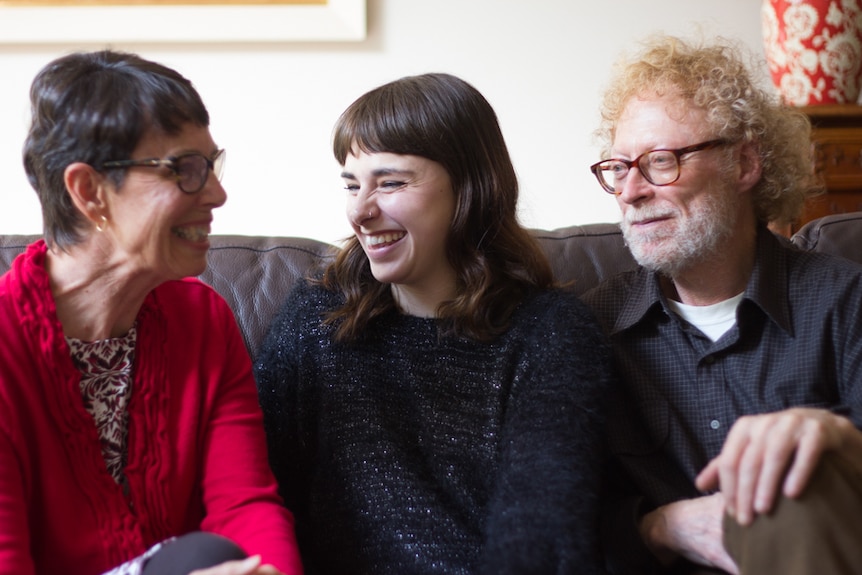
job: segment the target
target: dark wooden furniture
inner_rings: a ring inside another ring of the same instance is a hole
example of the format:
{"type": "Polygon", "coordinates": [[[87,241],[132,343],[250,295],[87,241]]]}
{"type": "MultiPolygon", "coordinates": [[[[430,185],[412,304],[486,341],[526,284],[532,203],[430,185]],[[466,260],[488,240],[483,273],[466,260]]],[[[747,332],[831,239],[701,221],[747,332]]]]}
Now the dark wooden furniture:
{"type": "Polygon", "coordinates": [[[803,110],[811,119],[813,127],[813,146],[816,170],[822,175],[826,189],[826,194],[810,199],[806,205],[801,219],[796,228],[809,221],[825,215],[862,211],[862,106],[853,104],[845,105],[821,105],[804,107],[803,110]]]}

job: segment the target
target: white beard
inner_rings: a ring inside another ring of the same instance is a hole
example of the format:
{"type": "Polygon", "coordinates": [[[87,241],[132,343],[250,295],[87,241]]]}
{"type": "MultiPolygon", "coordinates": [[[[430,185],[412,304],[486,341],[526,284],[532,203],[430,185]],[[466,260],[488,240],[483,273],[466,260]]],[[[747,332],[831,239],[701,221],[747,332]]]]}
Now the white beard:
{"type": "Polygon", "coordinates": [[[676,207],[657,207],[629,208],[621,225],[624,238],[634,258],[641,266],[672,278],[684,270],[713,256],[730,237],[734,231],[738,214],[737,195],[725,188],[719,188],[705,193],[701,201],[693,205],[689,217],[682,217],[676,207]],[[631,222],[664,215],[675,215],[676,227],[667,227],[650,231],[637,230],[631,222]]]}

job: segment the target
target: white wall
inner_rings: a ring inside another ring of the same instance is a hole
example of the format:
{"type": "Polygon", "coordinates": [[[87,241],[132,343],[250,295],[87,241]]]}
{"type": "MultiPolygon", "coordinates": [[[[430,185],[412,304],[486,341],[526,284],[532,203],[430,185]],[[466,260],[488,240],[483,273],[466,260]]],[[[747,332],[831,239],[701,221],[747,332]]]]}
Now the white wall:
{"type": "MultiPolygon", "coordinates": [[[[229,195],[228,203],[215,214],[214,233],[308,236],[334,242],[349,232],[344,217],[342,187],[329,145],[332,125],[341,111],[363,92],[400,76],[433,71],[453,72],[474,84],[496,109],[522,184],[521,220],[530,227],[554,228],[576,223],[618,220],[615,202],[599,188],[586,167],[598,159],[598,148],[593,139],[600,94],[614,60],[648,34],[664,32],[687,36],[720,35],[739,39],[760,59],[762,52],[758,0],[379,0],[368,0],[368,38],[362,42],[219,45],[115,45],[176,68],[195,83],[210,111],[215,142],[229,151],[224,183],[229,195]]],[[[51,59],[75,49],[95,49],[100,45],[0,45],[0,200],[0,233],[37,233],[42,230],[38,203],[21,168],[20,152],[27,126],[29,85],[36,72],[51,59]]]]}

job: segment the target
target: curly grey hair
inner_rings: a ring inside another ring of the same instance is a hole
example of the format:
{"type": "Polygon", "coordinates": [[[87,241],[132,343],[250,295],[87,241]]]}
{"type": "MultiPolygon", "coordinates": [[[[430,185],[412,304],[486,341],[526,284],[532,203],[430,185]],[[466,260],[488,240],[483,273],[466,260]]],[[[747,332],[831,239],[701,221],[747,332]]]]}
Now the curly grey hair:
{"type": "Polygon", "coordinates": [[[751,192],[756,216],[763,223],[775,222],[790,223],[798,218],[806,198],[821,191],[821,183],[814,170],[811,148],[811,127],[809,119],[799,110],[782,105],[774,95],[756,86],[751,73],[743,61],[742,50],[730,41],[719,39],[709,45],[697,45],[672,36],[656,36],[647,41],[642,52],[632,59],[619,63],[620,68],[603,97],[601,127],[596,131],[607,153],[613,141],[617,123],[628,101],[635,96],[677,94],[682,99],[706,111],[711,130],[719,137],[731,142],[750,142],[759,154],[762,166],[762,177],[751,192]]]}

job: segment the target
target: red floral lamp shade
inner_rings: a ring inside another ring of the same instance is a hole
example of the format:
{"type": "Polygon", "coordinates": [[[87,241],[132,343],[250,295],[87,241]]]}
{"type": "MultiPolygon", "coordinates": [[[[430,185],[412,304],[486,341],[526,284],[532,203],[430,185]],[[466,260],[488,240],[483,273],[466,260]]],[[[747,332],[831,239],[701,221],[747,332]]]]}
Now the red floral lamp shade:
{"type": "Polygon", "coordinates": [[[856,103],[859,98],[862,73],[862,0],[762,0],[762,23],[766,57],[774,85],[785,103],[796,106],[827,104],[856,103]]]}

